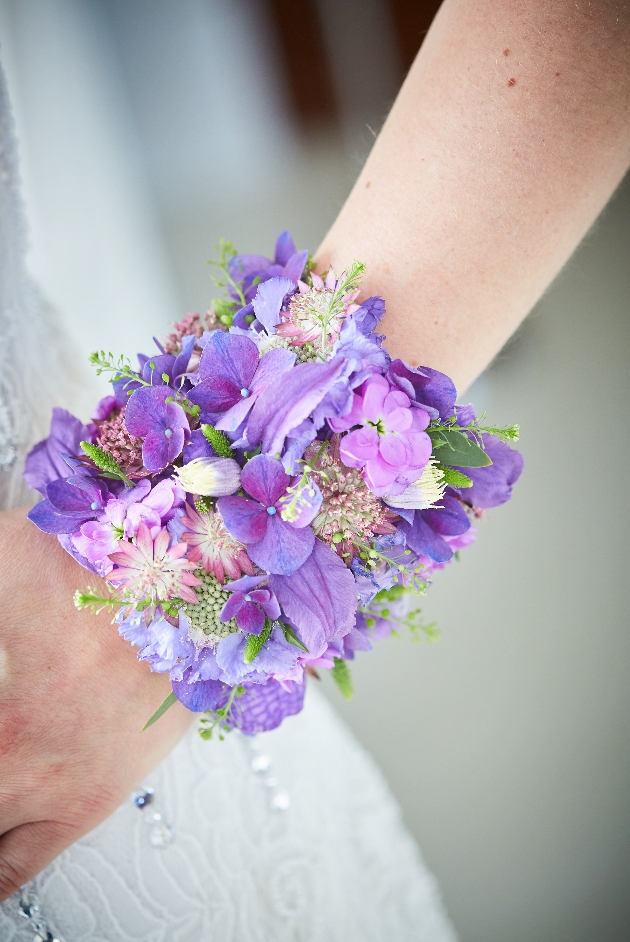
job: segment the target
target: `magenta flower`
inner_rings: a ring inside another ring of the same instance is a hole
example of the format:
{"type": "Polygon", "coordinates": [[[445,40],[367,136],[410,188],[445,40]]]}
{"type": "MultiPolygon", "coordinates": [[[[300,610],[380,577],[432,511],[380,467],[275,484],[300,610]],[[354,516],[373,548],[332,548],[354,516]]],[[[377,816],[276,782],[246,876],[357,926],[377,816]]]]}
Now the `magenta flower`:
{"type": "Polygon", "coordinates": [[[266,616],[272,620],[279,619],[281,612],[280,607],[274,593],[267,587],[258,587],[265,577],[253,577],[247,576],[225,586],[226,590],[233,593],[224,606],[220,616],[221,622],[227,622],[233,617],[241,630],[248,633],[259,635],[264,627],[266,616]]]}
{"type": "Polygon", "coordinates": [[[165,401],[173,395],[173,390],[165,385],[144,387],[135,391],[127,403],[125,414],[125,426],[131,435],[144,439],[142,450],[143,464],[152,473],[156,473],[164,469],[178,457],[190,435],[190,428],[186,414],[178,403],[165,401]]]}
{"type": "Polygon", "coordinates": [[[315,541],[314,533],[309,526],[299,528],[280,517],[283,506],[281,500],[291,482],[280,461],[264,455],[257,455],[244,466],[241,479],[242,487],[254,500],[235,496],[219,498],[217,505],[226,527],[235,538],[248,546],[248,555],[253,562],[269,573],[289,575],[296,571],[311,554],[315,541]]]}
{"type": "Polygon", "coordinates": [[[187,547],[185,543],[179,543],[169,549],[170,536],[166,529],[162,529],[154,541],[146,524],[141,520],[134,543],[122,541],[118,544],[119,550],[108,557],[119,567],[107,575],[106,580],[123,589],[125,596],[140,601],[150,600],[155,602],[179,597],[192,604],[197,604],[198,599],[191,587],[201,585],[200,580],[190,571],[196,568],[194,563],[185,558],[187,547]]]}
{"type": "Polygon", "coordinates": [[[226,528],[219,512],[211,510],[201,515],[191,504],[186,504],[186,515],[180,519],[187,529],[180,538],[189,546],[188,559],[198,562],[209,572],[213,574],[222,585],[226,575],[231,579],[238,579],[242,572],[250,576],[254,576],[254,569],[243,544],[234,538],[226,528]]]}
{"type": "Polygon", "coordinates": [[[393,386],[382,376],[374,375],[369,378],[354,396],[351,412],[339,418],[329,418],[329,423],[334,431],[340,432],[361,425],[340,440],[340,454],[342,461],[349,467],[364,468],[364,476],[369,487],[378,497],[398,492],[419,477],[431,454],[432,444],[428,435],[424,432],[430,421],[428,413],[420,408],[412,409],[409,396],[393,386]]]}

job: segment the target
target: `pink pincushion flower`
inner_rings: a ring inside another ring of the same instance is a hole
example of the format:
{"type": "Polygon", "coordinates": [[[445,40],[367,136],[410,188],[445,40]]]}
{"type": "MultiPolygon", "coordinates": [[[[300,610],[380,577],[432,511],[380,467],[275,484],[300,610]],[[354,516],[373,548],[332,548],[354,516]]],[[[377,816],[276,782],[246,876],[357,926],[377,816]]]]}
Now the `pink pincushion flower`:
{"type": "Polygon", "coordinates": [[[340,444],[340,457],[347,467],[364,468],[365,481],[376,496],[397,493],[419,477],[431,454],[432,446],[431,440],[425,432],[430,420],[428,413],[420,408],[412,409],[409,397],[378,374],[370,377],[354,395],[352,407],[347,415],[327,420],[334,431],[339,432],[361,426],[343,437],[340,444]]]}
{"type": "Polygon", "coordinates": [[[286,312],[282,312],[283,321],[277,328],[276,335],[289,339],[292,344],[296,346],[313,343],[324,350],[331,348],[338,336],[344,319],[360,307],[354,302],[359,292],[356,281],[348,278],[345,272],[338,279],[331,267],[324,282],[315,272],[311,275],[312,287],[299,280],[298,284],[298,292],[292,296],[286,312]]]}
{"type": "Polygon", "coordinates": [[[109,559],[119,567],[108,574],[106,580],[123,589],[125,596],[140,601],[148,599],[155,602],[179,597],[192,604],[197,604],[198,599],[191,587],[201,585],[201,581],[190,571],[196,568],[194,563],[185,558],[187,547],[185,543],[178,543],[169,549],[170,536],[166,529],[162,529],[154,541],[144,521],[140,521],[135,542],[119,541],[117,552],[111,553],[109,559]]]}
{"type": "Polygon", "coordinates": [[[186,527],[188,532],[184,532],[181,538],[190,547],[188,555],[189,560],[199,561],[208,572],[213,573],[222,585],[226,575],[232,580],[238,579],[242,573],[253,576],[254,570],[244,546],[229,533],[218,510],[200,514],[192,505],[186,504],[186,515],[182,517],[182,522],[186,527]]]}

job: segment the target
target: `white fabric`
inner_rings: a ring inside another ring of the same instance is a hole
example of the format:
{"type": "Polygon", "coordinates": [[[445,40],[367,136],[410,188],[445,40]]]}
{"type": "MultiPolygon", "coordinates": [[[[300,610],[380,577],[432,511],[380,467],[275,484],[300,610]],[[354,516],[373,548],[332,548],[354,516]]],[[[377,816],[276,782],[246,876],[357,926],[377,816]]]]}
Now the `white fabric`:
{"type": "MultiPolygon", "coordinates": [[[[143,816],[129,801],[93,832],[67,850],[33,882],[47,920],[64,942],[338,942],[454,942],[455,936],[442,908],[436,886],[400,820],[400,812],[376,767],[319,694],[309,690],[305,712],[286,721],[280,729],[261,737],[262,747],[272,760],[274,772],[291,797],[290,809],[279,813],[269,809],[270,790],[252,770],[248,740],[235,732],[222,741],[203,742],[193,729],[150,779],[157,805],[175,829],[175,842],[163,850],[152,847],[143,816]]],[[[63,343],[51,317],[26,275],[24,260],[25,239],[18,193],[15,149],[5,87],[0,76],[0,507],[14,505],[20,498],[19,470],[26,449],[41,433],[41,421],[69,375],[60,351],[63,343]],[[28,383],[27,376],[37,376],[36,388],[28,383]]],[[[25,942],[34,938],[13,898],[0,907],[0,941],[25,942]]]]}
{"type": "MultiPolygon", "coordinates": [[[[340,722],[322,696],[310,690],[305,711],[259,739],[275,773],[292,798],[289,810],[271,811],[265,779],[251,771],[251,755],[243,736],[233,732],[223,741],[202,742],[194,728],[149,780],[155,791],[155,803],[175,829],[175,841],[163,850],[152,847],[143,815],[129,801],[97,829],[65,852],[34,882],[47,920],[65,942],[310,942],[455,942],[454,934],[444,914],[433,877],[427,872],[413,841],[402,825],[398,808],[374,764],[340,722]]],[[[0,940],[19,942],[33,937],[23,932],[15,898],[0,908],[0,940]]]]}

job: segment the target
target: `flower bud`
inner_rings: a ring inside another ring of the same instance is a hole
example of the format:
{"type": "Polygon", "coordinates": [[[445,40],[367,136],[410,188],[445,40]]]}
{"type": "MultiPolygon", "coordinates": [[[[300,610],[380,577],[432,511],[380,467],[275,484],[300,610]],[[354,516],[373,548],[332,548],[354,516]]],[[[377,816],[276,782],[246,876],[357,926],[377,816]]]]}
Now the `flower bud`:
{"type": "Polygon", "coordinates": [[[176,470],[179,482],[187,492],[203,496],[221,497],[233,494],[239,489],[241,481],[241,468],[234,459],[226,458],[206,458],[200,457],[193,460],[176,470]]]}

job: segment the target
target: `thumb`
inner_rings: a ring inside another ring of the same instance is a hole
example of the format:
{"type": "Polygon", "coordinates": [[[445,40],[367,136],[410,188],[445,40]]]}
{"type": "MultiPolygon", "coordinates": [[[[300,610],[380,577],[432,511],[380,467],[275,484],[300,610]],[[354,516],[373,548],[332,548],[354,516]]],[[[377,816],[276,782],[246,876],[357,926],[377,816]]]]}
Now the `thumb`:
{"type": "Polygon", "coordinates": [[[21,825],[12,829],[0,837],[0,903],[19,890],[21,886],[33,878],[79,836],[76,829],[68,825],[52,821],[40,821],[21,825]]]}

